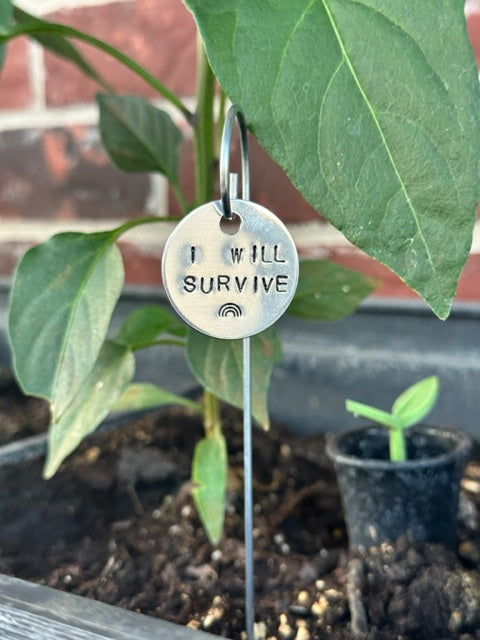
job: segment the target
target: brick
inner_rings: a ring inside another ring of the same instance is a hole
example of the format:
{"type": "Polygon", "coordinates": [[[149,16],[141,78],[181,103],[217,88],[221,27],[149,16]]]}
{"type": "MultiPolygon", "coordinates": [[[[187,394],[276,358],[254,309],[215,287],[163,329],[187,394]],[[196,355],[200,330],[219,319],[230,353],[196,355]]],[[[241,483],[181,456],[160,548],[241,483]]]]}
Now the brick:
{"type": "MultiPolygon", "coordinates": [[[[388,268],[354,247],[341,247],[324,251],[322,256],[332,261],[378,279],[381,283],[379,288],[375,291],[374,295],[382,297],[417,299],[421,299],[419,295],[410,288],[394,273],[388,268]]],[[[469,258],[460,280],[455,300],[459,302],[480,301],[480,254],[472,254],[469,258]]]]}
{"type": "Polygon", "coordinates": [[[380,283],[379,288],[375,290],[375,295],[385,297],[414,298],[420,297],[402,281],[397,275],[384,265],[380,263],[354,247],[342,247],[331,250],[326,258],[341,265],[355,270],[377,279],[380,283]]]}
{"type": "Polygon", "coordinates": [[[15,219],[41,218],[50,219],[102,218],[129,218],[145,214],[149,188],[149,177],[144,174],[126,174],[113,167],[101,147],[95,128],[81,126],[45,130],[37,129],[3,132],[0,136],[0,216],[15,219]]]}
{"type": "Polygon", "coordinates": [[[300,193],[293,185],[285,173],[268,155],[252,136],[250,136],[251,161],[250,168],[251,195],[253,200],[271,210],[286,223],[296,223],[314,220],[319,221],[319,214],[306,201],[300,193]]]}
{"type": "Polygon", "coordinates": [[[32,94],[29,75],[28,44],[28,40],[24,37],[20,37],[15,39],[9,43],[7,51],[6,61],[0,75],[0,109],[21,109],[29,106],[32,100],[32,94]]]}
{"type": "Polygon", "coordinates": [[[462,301],[480,301],[480,254],[472,254],[467,262],[466,266],[460,280],[457,297],[457,300],[462,301]]]}
{"type": "MultiPolygon", "coordinates": [[[[276,164],[260,146],[253,136],[249,136],[250,158],[250,194],[251,200],[260,204],[271,210],[282,220],[286,223],[296,223],[317,220],[321,217],[306,201],[300,193],[293,185],[282,169],[276,164]]],[[[193,147],[191,142],[186,141],[182,152],[180,173],[182,186],[190,202],[195,198],[193,147]]],[[[235,138],[231,147],[230,170],[236,172],[241,176],[241,165],[239,143],[235,138]]],[[[172,215],[180,215],[180,210],[174,194],[170,189],[169,200],[169,210],[172,215]]],[[[239,181],[239,189],[241,192],[241,181],[239,181]]],[[[219,179],[217,170],[217,188],[219,179]]],[[[219,196],[218,189],[215,198],[219,196]]]]}
{"type": "Polygon", "coordinates": [[[149,286],[161,286],[162,282],[161,271],[161,252],[157,253],[143,248],[130,242],[122,240],[119,244],[124,262],[125,270],[125,279],[127,284],[149,286]]]}
{"type": "MultiPolygon", "coordinates": [[[[374,296],[402,299],[414,299],[421,300],[420,296],[407,286],[399,277],[386,267],[355,248],[347,247],[340,247],[335,249],[319,248],[314,252],[310,252],[300,249],[300,257],[304,259],[321,256],[332,261],[378,279],[382,285],[374,292],[374,296]]],[[[161,250],[154,251],[150,248],[146,248],[134,243],[122,240],[120,246],[125,264],[126,281],[130,284],[161,286],[161,250]]],[[[480,254],[473,254],[469,260],[460,281],[458,293],[456,297],[456,302],[468,302],[479,301],[480,297],[480,254]]]]}
{"type": "Polygon", "coordinates": [[[25,252],[29,248],[27,244],[20,242],[11,242],[5,243],[0,241],[0,277],[5,278],[10,277],[13,273],[18,263],[25,252]]]}
{"type": "MultiPolygon", "coordinates": [[[[300,259],[317,258],[327,259],[378,279],[382,285],[374,292],[374,296],[402,299],[420,299],[420,296],[413,291],[395,274],[386,267],[354,247],[348,246],[331,248],[319,246],[309,249],[299,246],[300,259]]],[[[165,238],[159,227],[155,233],[159,242],[145,245],[128,236],[123,237],[119,244],[125,265],[126,284],[138,285],[161,286],[161,258],[163,242],[165,238]]],[[[456,302],[478,302],[480,298],[480,254],[475,253],[471,256],[461,277],[456,302]]],[[[0,276],[10,276],[18,261],[29,246],[28,241],[16,242],[10,241],[2,243],[0,238],[0,276]]],[[[2,209],[1,216],[5,215],[2,209]]]]}
{"type": "MultiPolygon", "coordinates": [[[[194,92],[196,67],[196,29],[191,15],[179,0],[137,0],[133,2],[113,3],[96,7],[87,7],[61,11],[49,16],[49,19],[68,24],[108,42],[135,59],[157,77],[171,90],[181,95],[190,95],[194,92]]],[[[71,64],[46,51],[45,60],[47,74],[46,87],[47,102],[51,107],[92,102],[99,89],[97,84],[89,80],[71,64]]],[[[133,73],[109,56],[89,46],[77,42],[79,47],[94,65],[116,89],[119,93],[140,95],[144,97],[158,97],[158,94],[133,73]]]]}

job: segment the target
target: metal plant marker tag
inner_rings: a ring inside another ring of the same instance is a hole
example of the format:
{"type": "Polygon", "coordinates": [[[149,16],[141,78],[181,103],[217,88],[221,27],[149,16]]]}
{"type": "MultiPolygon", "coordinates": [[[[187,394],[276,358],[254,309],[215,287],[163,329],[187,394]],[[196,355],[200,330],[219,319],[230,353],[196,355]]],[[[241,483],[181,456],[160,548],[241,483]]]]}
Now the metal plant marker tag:
{"type": "Polygon", "coordinates": [[[163,282],[170,302],[180,316],[195,329],[212,337],[224,339],[243,339],[243,393],[245,542],[246,628],[248,640],[254,640],[254,614],[253,505],[252,477],[251,358],[250,337],[266,329],[283,315],[293,298],[297,286],[299,269],[297,252],[292,238],[283,223],[269,210],[249,200],[249,160],[247,130],[243,113],[234,104],[227,113],[221,144],[220,161],[220,180],[221,200],[204,204],[193,211],[180,222],[167,240],[162,261],[163,282]],[[239,124],[242,158],[242,199],[238,198],[236,191],[237,176],[229,172],[230,149],[235,119],[239,124]]]}

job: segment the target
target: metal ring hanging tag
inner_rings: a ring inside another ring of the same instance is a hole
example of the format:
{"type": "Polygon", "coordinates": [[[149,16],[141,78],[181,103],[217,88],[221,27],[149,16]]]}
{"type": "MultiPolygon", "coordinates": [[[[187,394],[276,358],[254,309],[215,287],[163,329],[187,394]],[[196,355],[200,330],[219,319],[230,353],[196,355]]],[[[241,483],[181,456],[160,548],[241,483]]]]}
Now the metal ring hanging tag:
{"type": "Polygon", "coordinates": [[[234,215],[231,207],[231,203],[229,191],[229,183],[230,173],[229,169],[230,151],[234,124],[236,119],[238,123],[240,131],[241,156],[242,160],[242,200],[249,200],[250,196],[249,155],[248,140],[248,134],[245,120],[243,114],[236,105],[232,105],[227,113],[222,136],[220,152],[220,189],[223,214],[227,220],[232,220],[234,215]]]}
{"type": "Polygon", "coordinates": [[[197,330],[216,338],[237,339],[255,335],[272,325],[286,310],[294,295],[298,279],[298,258],[294,242],[284,224],[270,211],[249,199],[250,184],[247,133],[244,117],[234,105],[227,113],[221,145],[220,167],[221,199],[201,205],[188,214],[177,226],[168,239],[163,253],[162,268],[164,286],[171,303],[182,318],[197,330]],[[229,156],[235,119],[239,122],[242,157],[242,198],[238,198],[229,184],[229,156]],[[231,219],[238,219],[239,224],[230,224],[231,219]]]}

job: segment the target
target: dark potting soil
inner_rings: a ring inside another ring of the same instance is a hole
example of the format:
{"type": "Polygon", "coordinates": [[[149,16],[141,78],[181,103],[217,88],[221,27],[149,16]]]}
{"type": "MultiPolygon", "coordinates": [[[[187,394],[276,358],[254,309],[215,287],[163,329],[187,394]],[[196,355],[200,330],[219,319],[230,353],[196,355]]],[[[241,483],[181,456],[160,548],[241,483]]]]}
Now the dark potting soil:
{"type": "MultiPolygon", "coordinates": [[[[194,445],[203,434],[198,417],[176,409],[146,415],[133,423],[89,438],[50,481],[41,480],[42,459],[0,468],[0,573],[6,573],[234,639],[244,638],[244,580],[242,438],[239,413],[225,408],[225,428],[231,460],[225,535],[217,546],[210,545],[199,523],[191,498],[190,467],[194,445]]],[[[428,640],[480,638],[480,457],[478,448],[466,471],[462,489],[458,553],[452,553],[438,545],[407,545],[404,541],[372,550],[367,556],[349,556],[341,506],[333,469],[325,454],[323,436],[308,438],[293,435],[275,424],[268,434],[256,428],[254,435],[256,630],[258,640],[353,640],[428,640]]],[[[0,387],[0,438],[11,439],[19,431],[24,435],[44,429],[49,418],[42,402],[24,398],[3,383],[0,387]]]]}

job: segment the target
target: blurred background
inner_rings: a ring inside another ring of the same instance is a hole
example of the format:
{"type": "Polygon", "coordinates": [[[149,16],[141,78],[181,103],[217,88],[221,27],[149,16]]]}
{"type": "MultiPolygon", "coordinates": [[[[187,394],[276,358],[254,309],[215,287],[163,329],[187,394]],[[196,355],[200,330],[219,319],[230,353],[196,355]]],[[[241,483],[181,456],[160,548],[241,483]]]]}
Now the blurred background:
{"type": "MultiPolygon", "coordinates": [[[[140,174],[124,174],[112,166],[101,146],[97,126],[95,94],[100,89],[72,65],[45,51],[37,44],[23,37],[10,43],[6,64],[0,76],[0,280],[7,284],[15,266],[27,247],[63,230],[93,231],[114,226],[130,217],[149,215],[165,216],[178,213],[174,200],[163,177],[140,174]]],[[[195,94],[196,32],[192,17],[180,0],[18,0],[18,6],[36,15],[71,25],[106,40],[135,58],[187,102],[195,94]]],[[[288,224],[303,257],[327,258],[377,277],[383,282],[376,296],[402,299],[416,297],[395,275],[351,245],[307,204],[282,172],[256,144],[252,141],[252,198],[271,209],[288,224]]],[[[141,227],[124,236],[121,245],[129,284],[159,285],[161,252],[171,226],[161,225],[154,228],[141,227]]],[[[80,49],[120,93],[154,98],[153,90],[111,58],[87,45],[77,43],[80,49]]],[[[457,300],[462,301],[480,301],[480,228],[477,224],[470,260],[461,281],[457,300]]],[[[480,59],[480,0],[469,0],[465,6],[469,31],[478,63],[480,59]]],[[[186,188],[193,185],[191,146],[187,142],[183,151],[182,181],[186,188]]],[[[158,103],[175,117],[168,105],[158,103]]]]}

